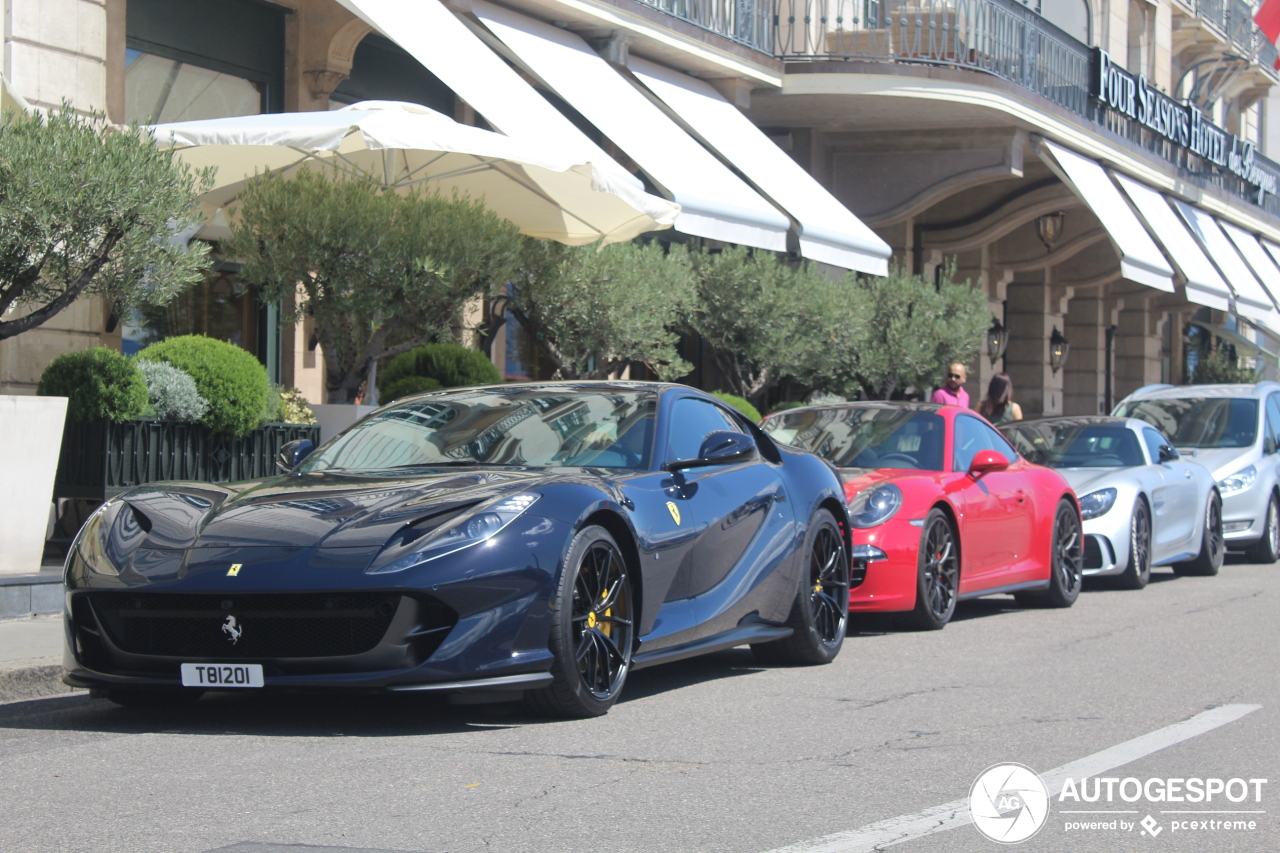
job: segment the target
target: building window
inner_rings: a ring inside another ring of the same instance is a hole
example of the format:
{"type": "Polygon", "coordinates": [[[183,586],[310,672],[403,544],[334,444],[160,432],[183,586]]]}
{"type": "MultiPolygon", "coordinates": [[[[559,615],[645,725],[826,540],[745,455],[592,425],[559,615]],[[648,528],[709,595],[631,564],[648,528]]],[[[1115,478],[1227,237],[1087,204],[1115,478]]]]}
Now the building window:
{"type": "Polygon", "coordinates": [[[1043,17],[1070,36],[1085,44],[1092,44],[1090,10],[1086,0],[1042,0],[1038,10],[1043,17]]]}
{"type": "Polygon", "coordinates": [[[147,124],[207,119],[261,113],[264,108],[264,86],[260,83],[176,60],[128,48],[126,55],[125,93],[126,121],[147,124]]]}
{"type": "Polygon", "coordinates": [[[454,113],[455,101],[452,91],[417,60],[393,42],[376,34],[370,34],[363,39],[356,49],[349,77],[336,87],[330,98],[331,109],[366,100],[402,101],[423,105],[452,117],[454,113]]]}

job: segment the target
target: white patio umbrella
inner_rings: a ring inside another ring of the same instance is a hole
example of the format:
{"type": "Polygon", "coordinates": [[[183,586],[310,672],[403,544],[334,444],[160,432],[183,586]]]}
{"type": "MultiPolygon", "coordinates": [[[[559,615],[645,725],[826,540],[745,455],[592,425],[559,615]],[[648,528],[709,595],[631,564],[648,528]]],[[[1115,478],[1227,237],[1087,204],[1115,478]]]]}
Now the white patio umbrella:
{"type": "Polygon", "coordinates": [[[178,150],[180,157],[195,167],[216,166],[215,186],[201,197],[208,223],[198,235],[212,240],[226,235],[228,216],[234,217],[236,198],[248,179],[267,170],[287,175],[304,168],[329,170],[336,179],[357,175],[371,176],[390,192],[420,187],[456,190],[483,201],[496,214],[516,224],[523,234],[573,245],[625,241],[647,231],[672,227],[680,206],[648,194],[588,163],[576,163],[540,144],[457,123],[446,116],[422,106],[400,102],[366,101],[333,111],[257,115],[154,125],[148,128],[160,145],[178,150]]]}

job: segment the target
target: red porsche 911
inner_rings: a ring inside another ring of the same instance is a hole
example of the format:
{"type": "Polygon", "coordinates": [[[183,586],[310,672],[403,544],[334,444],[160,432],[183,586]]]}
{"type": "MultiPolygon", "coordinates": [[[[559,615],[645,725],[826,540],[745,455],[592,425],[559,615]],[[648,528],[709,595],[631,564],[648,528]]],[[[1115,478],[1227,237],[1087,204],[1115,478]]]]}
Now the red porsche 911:
{"type": "Polygon", "coordinates": [[[1025,461],[991,425],[971,410],[928,403],[865,402],[804,407],[770,414],[760,425],[775,441],[808,450],[828,460],[840,471],[853,527],[853,570],[849,612],[905,612],[914,627],[939,630],[952,618],[958,600],[1011,592],[1020,604],[1069,608],[1079,595],[1082,575],[1082,522],[1075,495],[1060,473],[1025,461]]]}

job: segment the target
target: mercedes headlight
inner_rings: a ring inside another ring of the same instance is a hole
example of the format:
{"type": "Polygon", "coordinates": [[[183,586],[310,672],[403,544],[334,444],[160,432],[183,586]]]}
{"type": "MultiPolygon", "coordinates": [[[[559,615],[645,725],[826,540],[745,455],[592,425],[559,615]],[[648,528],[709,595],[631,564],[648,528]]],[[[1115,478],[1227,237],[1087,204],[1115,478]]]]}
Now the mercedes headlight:
{"type": "Polygon", "coordinates": [[[433,531],[417,543],[413,552],[380,566],[376,560],[366,573],[374,574],[399,572],[476,545],[489,540],[527,511],[541,496],[537,494],[524,493],[504,498],[471,514],[462,516],[433,531]]]}
{"type": "Polygon", "coordinates": [[[883,523],[889,519],[901,508],[903,501],[901,490],[895,484],[880,484],[858,493],[849,503],[851,522],[855,528],[870,528],[883,523]]]}
{"type": "Polygon", "coordinates": [[[1257,476],[1257,469],[1253,464],[1217,482],[1222,496],[1245,490],[1253,484],[1257,476]]]}
{"type": "Polygon", "coordinates": [[[1085,495],[1079,499],[1082,519],[1087,520],[1101,516],[1108,512],[1115,503],[1118,493],[1116,488],[1105,488],[1085,495]]]}

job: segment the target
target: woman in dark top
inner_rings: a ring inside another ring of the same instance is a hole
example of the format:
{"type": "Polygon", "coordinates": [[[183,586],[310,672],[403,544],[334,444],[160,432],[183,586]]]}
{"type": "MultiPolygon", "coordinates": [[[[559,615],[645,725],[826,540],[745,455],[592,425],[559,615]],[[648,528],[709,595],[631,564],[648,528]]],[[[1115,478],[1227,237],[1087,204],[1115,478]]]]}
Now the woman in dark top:
{"type": "Polygon", "coordinates": [[[993,375],[990,381],[987,393],[979,406],[979,411],[987,420],[996,425],[1022,419],[1022,413],[1018,404],[1012,401],[1012,382],[1006,373],[1001,372],[993,375]]]}

